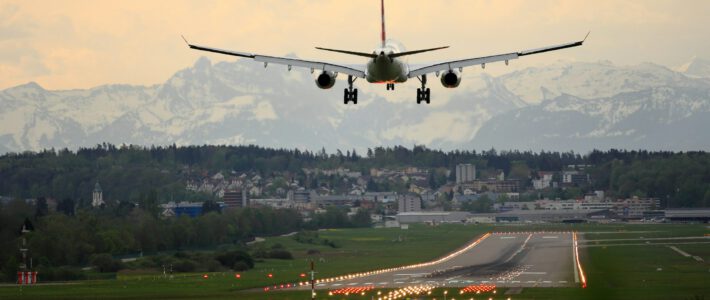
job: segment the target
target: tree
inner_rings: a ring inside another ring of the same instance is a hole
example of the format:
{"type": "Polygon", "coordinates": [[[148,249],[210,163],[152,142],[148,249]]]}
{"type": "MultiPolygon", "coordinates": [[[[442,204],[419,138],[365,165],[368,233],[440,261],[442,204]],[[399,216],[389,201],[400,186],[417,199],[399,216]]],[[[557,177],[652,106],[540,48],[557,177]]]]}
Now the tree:
{"type": "Polygon", "coordinates": [[[219,213],[220,211],[220,206],[215,201],[211,200],[206,200],[208,201],[203,202],[202,207],[202,213],[203,215],[207,214],[211,212],[215,212],[219,213]]]}
{"type": "Polygon", "coordinates": [[[123,264],[121,260],[115,259],[108,253],[103,253],[101,254],[96,254],[91,257],[90,261],[91,265],[95,266],[99,272],[115,272],[123,268],[123,264]]]}
{"type": "Polygon", "coordinates": [[[368,210],[363,209],[359,209],[351,218],[351,222],[354,227],[370,227],[372,222],[371,220],[370,213],[368,210]]]}
{"type": "Polygon", "coordinates": [[[38,197],[36,203],[35,218],[39,218],[44,216],[48,214],[48,205],[45,197],[38,197]]]}
{"type": "Polygon", "coordinates": [[[74,216],[75,212],[75,204],[73,199],[69,198],[63,198],[65,199],[59,201],[57,205],[57,211],[61,212],[68,216],[74,216]]]}

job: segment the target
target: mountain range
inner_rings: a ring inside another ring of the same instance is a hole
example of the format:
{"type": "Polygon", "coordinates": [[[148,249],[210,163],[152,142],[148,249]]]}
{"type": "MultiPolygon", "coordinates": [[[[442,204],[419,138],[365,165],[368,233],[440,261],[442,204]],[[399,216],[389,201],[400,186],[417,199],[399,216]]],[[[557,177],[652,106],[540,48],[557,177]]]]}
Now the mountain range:
{"type": "Polygon", "coordinates": [[[57,148],[89,147],[100,143],[149,145],[254,144],[278,148],[363,150],[369,147],[416,144],[445,150],[470,149],[571,150],[584,153],[593,149],[710,150],[710,62],[697,58],[675,70],[649,63],[632,66],[617,66],[608,61],[592,62],[559,62],[549,65],[524,69],[499,76],[491,76],[472,68],[464,70],[463,81],[459,89],[445,89],[431,79],[432,105],[417,105],[414,98],[418,82],[398,85],[396,91],[385,91],[384,86],[355,83],[360,90],[359,105],[344,105],[342,101],[343,80],[339,80],[332,90],[320,90],[315,86],[312,75],[302,70],[268,67],[246,60],[213,64],[203,56],[192,66],[177,72],[163,83],[151,86],[105,85],[85,90],[47,90],[33,82],[0,91],[0,153],[57,148]]]}

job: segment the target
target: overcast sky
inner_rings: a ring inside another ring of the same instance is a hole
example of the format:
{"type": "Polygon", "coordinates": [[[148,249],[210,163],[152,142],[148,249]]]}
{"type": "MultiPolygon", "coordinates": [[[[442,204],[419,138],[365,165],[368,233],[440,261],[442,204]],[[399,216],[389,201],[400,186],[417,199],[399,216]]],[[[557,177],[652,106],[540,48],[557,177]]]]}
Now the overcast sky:
{"type": "MultiPolygon", "coordinates": [[[[236,58],[188,50],[180,37],[183,33],[191,42],[222,48],[272,55],[294,54],[303,58],[362,64],[362,58],[320,52],[312,47],[319,46],[370,52],[379,41],[379,0],[229,1],[170,1],[120,0],[62,1],[4,0],[0,4],[0,89],[34,81],[48,89],[88,88],[107,83],[122,83],[146,85],[161,83],[176,71],[191,65],[199,56],[206,55],[214,62],[236,58]]],[[[533,48],[582,39],[589,29],[592,33],[585,46],[518,60],[510,67],[487,68],[485,72],[506,72],[513,69],[547,63],[561,59],[587,61],[609,60],[622,65],[652,62],[674,68],[696,56],[708,58],[710,54],[710,17],[710,1],[629,1],[567,0],[559,1],[387,0],[387,36],[402,42],[409,50],[448,45],[450,49],[410,57],[410,63],[431,62],[447,59],[474,57],[533,48]]]]}

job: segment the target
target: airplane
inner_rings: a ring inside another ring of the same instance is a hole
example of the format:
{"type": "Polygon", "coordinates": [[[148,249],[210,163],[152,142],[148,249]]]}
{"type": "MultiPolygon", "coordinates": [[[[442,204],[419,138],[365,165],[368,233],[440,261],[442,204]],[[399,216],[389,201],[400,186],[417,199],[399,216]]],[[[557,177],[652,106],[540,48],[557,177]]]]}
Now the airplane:
{"type": "Polygon", "coordinates": [[[395,84],[403,83],[412,78],[418,78],[422,87],[417,89],[417,103],[430,103],[431,99],[430,89],[426,87],[428,74],[433,74],[440,79],[442,85],[447,88],[457,88],[461,81],[461,73],[464,67],[479,65],[483,68],[489,63],[504,61],[507,66],[509,61],[524,56],[580,46],[586,41],[589,33],[580,41],[516,52],[480,57],[442,62],[410,70],[410,65],[398,59],[405,56],[448,48],[448,46],[417,50],[400,52],[398,46],[386,38],[384,0],[381,0],[381,46],[375,49],[371,53],[316,47],[319,50],[328,51],[369,58],[366,65],[362,68],[324,62],[272,56],[219,49],[191,44],[183,37],[186,44],[192,49],[252,59],[258,62],[263,62],[265,68],[270,64],[286,65],[289,71],[294,67],[310,68],[311,74],[318,70],[320,74],[314,79],[318,88],[325,89],[333,88],[337,76],[341,73],[347,75],[348,88],[344,89],[344,104],[352,103],[357,105],[358,97],[358,90],[352,86],[357,78],[364,78],[368,83],[386,84],[386,90],[394,90],[395,84]]]}

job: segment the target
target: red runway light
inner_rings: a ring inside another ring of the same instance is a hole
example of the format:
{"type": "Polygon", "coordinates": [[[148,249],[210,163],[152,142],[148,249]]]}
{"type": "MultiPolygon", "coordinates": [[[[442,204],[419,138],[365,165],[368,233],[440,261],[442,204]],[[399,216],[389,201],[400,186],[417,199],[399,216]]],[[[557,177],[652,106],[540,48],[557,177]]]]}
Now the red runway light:
{"type": "Polygon", "coordinates": [[[209,275],[208,277],[208,274],[204,274],[202,277],[205,279],[208,279],[209,275]]]}
{"type": "Polygon", "coordinates": [[[269,273],[267,276],[270,278],[274,277],[273,276],[273,274],[269,273]]]}
{"type": "Polygon", "coordinates": [[[306,274],[304,273],[302,273],[298,276],[302,277],[306,277],[306,274]]]}
{"type": "Polygon", "coordinates": [[[235,274],[235,278],[239,279],[240,277],[241,279],[241,274],[235,274]]]}

